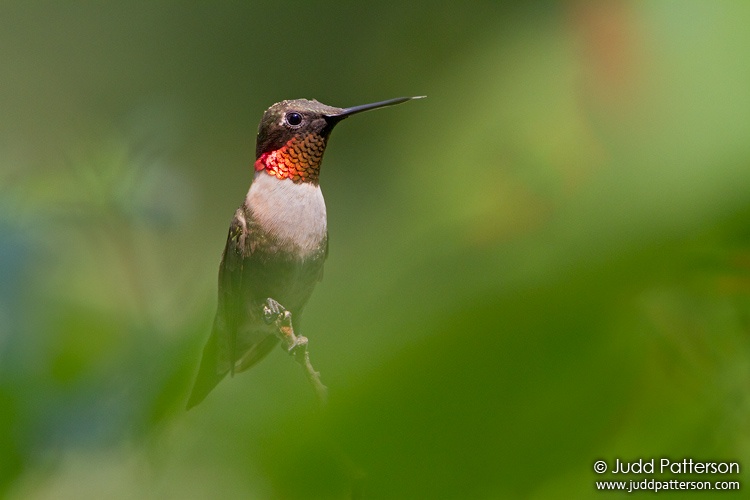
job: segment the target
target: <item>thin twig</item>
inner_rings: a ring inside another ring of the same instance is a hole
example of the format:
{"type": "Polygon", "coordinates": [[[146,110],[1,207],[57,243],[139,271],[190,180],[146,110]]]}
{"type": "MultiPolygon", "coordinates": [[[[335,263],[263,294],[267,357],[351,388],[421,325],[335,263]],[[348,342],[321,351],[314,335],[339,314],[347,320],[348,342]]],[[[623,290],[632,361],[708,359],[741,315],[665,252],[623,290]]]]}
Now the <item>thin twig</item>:
{"type": "Polygon", "coordinates": [[[312,386],[319,402],[323,408],[327,402],[327,387],[320,381],[320,373],[315,370],[310,361],[308,346],[308,339],[303,336],[299,336],[295,335],[292,324],[292,316],[289,311],[285,311],[276,318],[277,334],[278,338],[283,342],[288,352],[293,356],[295,360],[303,369],[306,377],[312,386]]]}

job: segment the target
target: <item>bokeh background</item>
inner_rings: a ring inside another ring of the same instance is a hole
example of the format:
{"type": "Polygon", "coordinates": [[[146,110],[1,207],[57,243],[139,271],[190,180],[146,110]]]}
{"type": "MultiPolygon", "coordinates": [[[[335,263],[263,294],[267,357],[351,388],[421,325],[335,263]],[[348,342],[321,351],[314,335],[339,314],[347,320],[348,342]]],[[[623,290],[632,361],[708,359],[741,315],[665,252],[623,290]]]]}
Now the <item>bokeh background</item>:
{"type": "MultiPolygon", "coordinates": [[[[13,499],[106,498],[414,498],[597,498],[593,468],[596,459],[682,458],[750,462],[750,3],[739,1],[585,2],[153,2],[1,2],[0,45],[0,496],[13,499]],[[330,406],[321,412],[298,366],[279,349],[250,372],[223,382],[202,405],[186,413],[183,406],[213,317],[218,265],[230,219],[250,184],[256,126],[265,107],[281,99],[307,97],[340,107],[423,93],[429,98],[348,119],[333,134],[320,177],[329,210],[330,252],[325,275],[306,311],[304,334],[309,336],[312,360],[330,390],[330,406]]],[[[744,469],[740,476],[708,477],[748,481],[744,469]]]]}

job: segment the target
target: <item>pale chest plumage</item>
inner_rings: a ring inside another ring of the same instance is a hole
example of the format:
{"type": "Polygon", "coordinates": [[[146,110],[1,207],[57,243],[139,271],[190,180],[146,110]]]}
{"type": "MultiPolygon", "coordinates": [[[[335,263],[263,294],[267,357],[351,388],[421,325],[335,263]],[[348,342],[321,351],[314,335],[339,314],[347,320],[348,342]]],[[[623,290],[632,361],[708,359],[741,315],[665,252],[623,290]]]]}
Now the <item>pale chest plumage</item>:
{"type": "Polygon", "coordinates": [[[246,197],[246,204],[250,208],[257,223],[267,232],[273,235],[281,243],[295,248],[301,259],[320,251],[320,247],[327,234],[327,222],[325,202],[319,186],[308,182],[295,183],[289,179],[280,180],[262,171],[257,172],[246,197]]]}

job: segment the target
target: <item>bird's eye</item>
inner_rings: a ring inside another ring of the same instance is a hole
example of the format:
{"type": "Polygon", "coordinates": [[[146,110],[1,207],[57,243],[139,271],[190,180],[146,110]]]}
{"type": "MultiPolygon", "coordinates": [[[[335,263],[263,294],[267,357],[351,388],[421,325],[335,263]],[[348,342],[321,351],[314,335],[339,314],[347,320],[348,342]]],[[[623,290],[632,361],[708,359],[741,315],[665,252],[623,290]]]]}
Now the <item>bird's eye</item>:
{"type": "Polygon", "coordinates": [[[285,118],[287,123],[292,126],[296,126],[300,125],[302,121],[302,117],[300,113],[294,112],[290,112],[286,114],[285,118]]]}

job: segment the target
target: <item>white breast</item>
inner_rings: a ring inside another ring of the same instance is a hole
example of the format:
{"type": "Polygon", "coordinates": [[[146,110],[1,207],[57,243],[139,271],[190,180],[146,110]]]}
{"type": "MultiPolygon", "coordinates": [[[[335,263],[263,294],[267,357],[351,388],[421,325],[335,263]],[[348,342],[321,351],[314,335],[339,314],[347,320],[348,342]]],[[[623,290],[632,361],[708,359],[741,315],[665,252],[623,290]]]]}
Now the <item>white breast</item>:
{"type": "Polygon", "coordinates": [[[295,183],[291,179],[280,180],[262,171],[256,173],[246,197],[246,201],[260,225],[267,231],[275,235],[280,241],[296,246],[302,258],[318,250],[322,241],[326,236],[327,228],[326,207],[320,187],[307,182],[295,183]]]}

